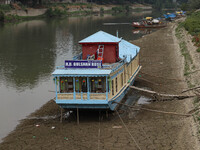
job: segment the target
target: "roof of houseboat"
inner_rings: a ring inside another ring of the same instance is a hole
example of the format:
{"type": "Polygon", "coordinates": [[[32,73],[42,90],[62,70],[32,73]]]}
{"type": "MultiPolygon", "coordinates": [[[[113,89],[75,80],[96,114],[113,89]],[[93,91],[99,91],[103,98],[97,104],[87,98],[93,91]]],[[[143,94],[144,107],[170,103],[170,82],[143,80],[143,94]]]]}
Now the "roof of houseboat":
{"type": "Polygon", "coordinates": [[[92,75],[93,76],[103,76],[108,75],[110,74],[112,70],[102,69],[101,70],[97,69],[57,69],[51,74],[58,76],[56,75],[61,75],[76,76],[86,76],[84,75],[88,76],[92,75]]]}
{"type": "Polygon", "coordinates": [[[137,46],[122,39],[120,43],[119,44],[119,56],[122,60],[123,59],[125,55],[126,57],[126,61],[129,62],[130,62],[132,58],[134,58],[137,54],[138,52],[139,54],[140,49],[141,48],[137,46]]]}
{"type": "Polygon", "coordinates": [[[95,33],[84,39],[78,42],[81,44],[82,43],[119,43],[121,40],[121,38],[119,38],[110,34],[107,33],[103,31],[99,31],[95,33]]]}

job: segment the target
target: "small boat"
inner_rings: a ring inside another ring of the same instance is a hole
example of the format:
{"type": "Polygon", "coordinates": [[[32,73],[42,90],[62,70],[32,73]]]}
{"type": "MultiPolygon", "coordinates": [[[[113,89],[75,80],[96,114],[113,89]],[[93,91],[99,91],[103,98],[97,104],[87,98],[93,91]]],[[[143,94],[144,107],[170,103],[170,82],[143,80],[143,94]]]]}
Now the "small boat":
{"type": "Polygon", "coordinates": [[[158,28],[165,27],[167,25],[161,18],[157,18],[155,19],[152,17],[146,17],[146,18],[142,20],[139,22],[133,22],[132,25],[133,27],[138,28],[158,28]]]}
{"type": "Polygon", "coordinates": [[[103,31],[100,31],[78,42],[82,46],[82,52],[71,60],[65,60],[64,65],[56,67],[55,71],[52,74],[54,78],[55,84],[56,98],[55,102],[62,108],[67,109],[101,109],[114,111],[129,89],[129,85],[133,84],[136,76],[142,67],[139,64],[139,57],[140,47],[128,42],[121,38],[114,36],[103,31]]]}

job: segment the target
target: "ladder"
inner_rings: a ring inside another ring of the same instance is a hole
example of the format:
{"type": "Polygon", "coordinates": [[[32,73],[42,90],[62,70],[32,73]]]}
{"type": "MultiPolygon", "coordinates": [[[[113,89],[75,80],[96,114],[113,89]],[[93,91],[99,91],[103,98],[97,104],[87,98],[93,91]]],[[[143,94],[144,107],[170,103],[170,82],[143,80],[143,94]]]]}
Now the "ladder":
{"type": "Polygon", "coordinates": [[[99,45],[97,51],[97,60],[102,60],[103,62],[103,57],[104,49],[104,45],[99,45]]]}

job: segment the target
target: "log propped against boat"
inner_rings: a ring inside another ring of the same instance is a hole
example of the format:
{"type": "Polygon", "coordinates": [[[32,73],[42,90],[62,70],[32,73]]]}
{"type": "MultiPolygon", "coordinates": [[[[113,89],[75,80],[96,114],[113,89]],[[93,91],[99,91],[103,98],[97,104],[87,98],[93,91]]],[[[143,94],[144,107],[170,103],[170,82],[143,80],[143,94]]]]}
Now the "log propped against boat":
{"type": "Polygon", "coordinates": [[[120,102],[128,91],[130,89],[129,86],[133,83],[135,78],[141,67],[139,64],[139,56],[140,48],[137,46],[122,39],[102,31],[100,31],[84,39],[79,42],[82,46],[82,51],[79,55],[75,56],[73,60],[66,60],[64,66],[57,67],[53,73],[54,78],[55,82],[56,94],[56,102],[60,107],[68,109],[98,109],[115,110],[118,104],[112,102],[120,102]]]}

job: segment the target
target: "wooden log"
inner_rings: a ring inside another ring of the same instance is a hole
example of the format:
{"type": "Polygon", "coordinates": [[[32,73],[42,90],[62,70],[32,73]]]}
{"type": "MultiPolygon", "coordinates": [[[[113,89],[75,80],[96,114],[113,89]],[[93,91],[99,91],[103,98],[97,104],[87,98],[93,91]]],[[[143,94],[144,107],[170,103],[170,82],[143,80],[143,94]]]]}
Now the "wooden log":
{"type": "Polygon", "coordinates": [[[157,92],[145,89],[139,88],[134,86],[130,86],[130,88],[143,92],[147,93],[154,97],[154,98],[159,100],[160,99],[166,97],[174,99],[183,99],[197,96],[195,95],[180,95],[166,94],[157,93],[157,92]]]}
{"type": "Polygon", "coordinates": [[[200,88],[200,86],[198,86],[196,87],[187,89],[182,91],[182,93],[186,92],[200,88]]]}

